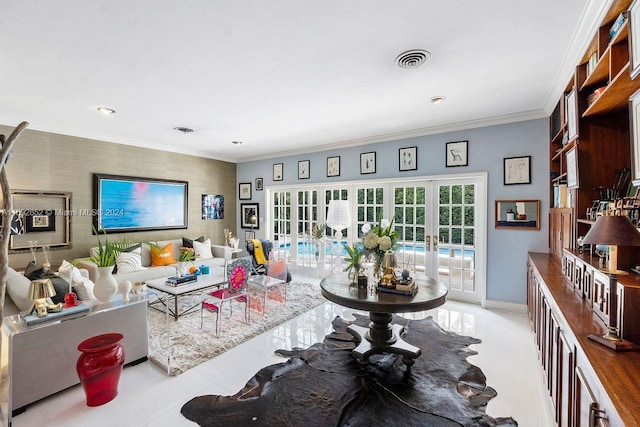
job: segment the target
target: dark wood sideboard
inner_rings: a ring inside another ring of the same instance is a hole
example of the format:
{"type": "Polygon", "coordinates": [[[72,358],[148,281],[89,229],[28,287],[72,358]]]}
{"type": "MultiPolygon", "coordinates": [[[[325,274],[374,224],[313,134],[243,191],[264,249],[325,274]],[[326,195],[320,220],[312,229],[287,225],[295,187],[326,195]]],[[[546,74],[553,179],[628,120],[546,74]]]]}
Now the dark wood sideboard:
{"type": "MultiPolygon", "coordinates": [[[[640,426],[640,352],[615,352],[587,338],[588,334],[603,334],[606,330],[605,324],[608,314],[600,293],[606,290],[603,286],[608,286],[608,279],[597,270],[598,260],[566,249],[561,263],[549,253],[528,253],[527,302],[530,320],[544,373],[544,378],[558,426],[640,426]]],[[[638,344],[640,305],[633,303],[640,294],[640,275],[632,274],[618,279],[618,293],[623,302],[619,307],[618,313],[624,337],[638,344]]]]}

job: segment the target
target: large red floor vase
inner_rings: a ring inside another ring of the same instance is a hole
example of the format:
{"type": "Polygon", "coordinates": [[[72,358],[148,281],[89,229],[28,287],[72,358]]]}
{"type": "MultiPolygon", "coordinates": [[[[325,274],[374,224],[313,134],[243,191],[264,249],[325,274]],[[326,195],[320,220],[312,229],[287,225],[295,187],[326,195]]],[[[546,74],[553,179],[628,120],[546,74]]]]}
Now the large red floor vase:
{"type": "Polygon", "coordinates": [[[78,350],[82,353],[78,359],[76,366],[79,377],[85,393],[88,406],[100,406],[114,399],[118,393],[118,385],[126,355],[120,343],[124,337],[118,333],[109,333],[88,338],[78,345],[78,350]]]}

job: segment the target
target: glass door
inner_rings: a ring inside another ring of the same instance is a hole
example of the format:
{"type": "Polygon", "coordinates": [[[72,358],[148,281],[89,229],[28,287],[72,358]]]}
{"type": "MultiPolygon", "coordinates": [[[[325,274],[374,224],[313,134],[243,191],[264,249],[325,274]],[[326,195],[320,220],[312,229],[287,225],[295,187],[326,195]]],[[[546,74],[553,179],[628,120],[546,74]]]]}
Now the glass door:
{"type": "Polygon", "coordinates": [[[291,191],[274,191],[272,199],[272,216],[271,239],[273,243],[273,250],[284,256],[289,260],[292,255],[295,259],[296,253],[291,254],[291,224],[292,220],[291,201],[291,191]]]}

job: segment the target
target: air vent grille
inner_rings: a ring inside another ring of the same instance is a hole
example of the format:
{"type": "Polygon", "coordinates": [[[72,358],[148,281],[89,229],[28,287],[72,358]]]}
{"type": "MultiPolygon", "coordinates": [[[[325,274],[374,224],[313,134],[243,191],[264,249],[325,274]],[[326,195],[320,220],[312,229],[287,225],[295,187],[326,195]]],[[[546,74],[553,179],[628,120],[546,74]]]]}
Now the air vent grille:
{"type": "Polygon", "coordinates": [[[428,58],[429,60],[430,54],[428,51],[420,49],[415,49],[413,50],[405,51],[396,57],[395,61],[400,67],[405,68],[416,68],[425,63],[428,58]]]}

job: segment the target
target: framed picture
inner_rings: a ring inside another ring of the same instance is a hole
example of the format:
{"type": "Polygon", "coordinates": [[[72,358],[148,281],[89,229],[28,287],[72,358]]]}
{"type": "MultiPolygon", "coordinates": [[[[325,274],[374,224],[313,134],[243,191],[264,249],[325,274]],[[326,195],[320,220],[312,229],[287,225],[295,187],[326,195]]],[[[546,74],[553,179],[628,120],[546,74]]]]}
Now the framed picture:
{"type": "Polygon", "coordinates": [[[399,148],[399,171],[408,171],[417,169],[417,147],[415,146],[413,147],[399,148]]]}
{"type": "Polygon", "coordinates": [[[531,184],[531,170],[530,166],[531,162],[531,156],[522,156],[518,157],[504,158],[504,185],[525,184],[531,184]]]}
{"type": "Polygon", "coordinates": [[[455,142],[450,142],[446,143],[446,167],[468,166],[468,141],[459,141],[455,142]]]}
{"type": "Polygon", "coordinates": [[[578,163],[576,145],[566,152],[566,163],[567,189],[575,189],[579,187],[578,176],[578,163]]]}
{"type": "Polygon", "coordinates": [[[376,173],[376,152],[369,152],[365,153],[361,153],[360,158],[360,174],[369,174],[376,173]]]}
{"type": "Polygon", "coordinates": [[[540,230],[540,200],[495,200],[495,228],[515,229],[540,230]]]}
{"type": "Polygon", "coordinates": [[[640,91],[638,91],[632,95],[629,102],[631,137],[631,152],[632,160],[631,164],[633,185],[640,187],[640,91]]]}
{"type": "Polygon", "coordinates": [[[239,183],[239,199],[242,200],[249,200],[252,198],[251,189],[251,183],[239,183]]]}
{"type": "Polygon", "coordinates": [[[116,233],[174,229],[186,229],[188,220],[188,182],[184,181],[113,175],[94,174],[94,210],[97,214],[93,216],[93,224],[98,233],[116,233]]]}
{"type": "Polygon", "coordinates": [[[241,228],[259,229],[259,204],[255,203],[242,203],[241,206],[241,228]]]}
{"type": "Polygon", "coordinates": [[[629,48],[630,62],[630,68],[631,78],[634,79],[640,74],[640,0],[634,0],[628,11],[629,27],[629,38],[630,44],[629,48]]]}
{"type": "Polygon", "coordinates": [[[273,181],[282,181],[283,179],[283,163],[278,163],[273,165],[273,181]]]}
{"type": "Polygon", "coordinates": [[[202,219],[205,220],[224,219],[224,195],[208,194],[202,194],[202,219]]]}
{"type": "Polygon", "coordinates": [[[310,175],[310,161],[308,160],[298,161],[298,179],[309,179],[310,175]]]}
{"type": "Polygon", "coordinates": [[[328,157],[327,160],[327,170],[326,177],[340,176],[340,156],[336,156],[332,157],[328,157]]]}
{"type": "Polygon", "coordinates": [[[578,136],[577,122],[576,103],[576,93],[574,88],[565,96],[565,104],[566,118],[568,138],[566,142],[570,142],[578,136]]]}
{"type": "Polygon", "coordinates": [[[263,178],[256,178],[255,181],[255,187],[256,191],[263,191],[263,178]]]}
{"type": "Polygon", "coordinates": [[[37,210],[28,212],[25,216],[26,222],[26,233],[37,232],[42,232],[55,231],[55,211],[51,210],[37,210]]]}

